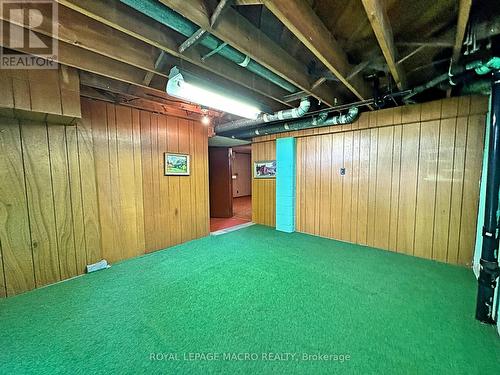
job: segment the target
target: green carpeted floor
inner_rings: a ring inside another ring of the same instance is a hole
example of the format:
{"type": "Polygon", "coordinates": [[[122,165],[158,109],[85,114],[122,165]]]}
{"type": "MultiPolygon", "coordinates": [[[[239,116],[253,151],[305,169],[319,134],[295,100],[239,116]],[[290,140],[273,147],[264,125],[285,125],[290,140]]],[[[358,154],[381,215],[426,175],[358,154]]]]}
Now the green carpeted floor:
{"type": "Polygon", "coordinates": [[[376,374],[500,374],[500,341],[494,327],[481,325],[474,318],[476,283],[471,270],[301,234],[284,234],[258,225],[220,236],[205,238],[146,256],[116,264],[112,268],[22,295],[0,301],[0,374],[58,373],[77,374],[105,373],[126,374],[154,373],[307,374],[335,373],[376,374]],[[215,359],[195,357],[196,353],[214,353],[215,359]],[[317,353],[331,356],[317,361],[317,353]],[[242,353],[249,353],[246,361],[242,353]]]}

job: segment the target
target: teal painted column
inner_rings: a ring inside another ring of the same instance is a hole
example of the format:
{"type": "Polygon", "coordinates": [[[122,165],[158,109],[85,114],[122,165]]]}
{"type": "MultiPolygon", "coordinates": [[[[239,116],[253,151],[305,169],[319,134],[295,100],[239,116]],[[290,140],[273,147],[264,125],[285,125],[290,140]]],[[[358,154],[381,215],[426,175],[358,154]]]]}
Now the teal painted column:
{"type": "Polygon", "coordinates": [[[280,138],[276,140],[276,166],[277,170],[276,175],[276,229],[285,232],[290,233],[295,231],[295,219],[296,215],[295,210],[296,182],[296,141],[292,136],[287,138],[280,138]]]}

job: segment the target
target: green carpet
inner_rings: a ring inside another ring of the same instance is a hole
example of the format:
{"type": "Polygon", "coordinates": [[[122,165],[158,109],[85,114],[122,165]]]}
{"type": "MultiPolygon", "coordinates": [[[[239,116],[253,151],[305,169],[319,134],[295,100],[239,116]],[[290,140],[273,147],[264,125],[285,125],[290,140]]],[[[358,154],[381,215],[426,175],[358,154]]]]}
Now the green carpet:
{"type": "Polygon", "coordinates": [[[201,239],[143,257],[119,263],[109,269],[0,301],[0,374],[88,374],[95,373],[131,374],[150,373],[308,374],[337,373],[371,374],[500,374],[500,341],[494,327],[481,325],[474,318],[476,284],[472,270],[301,234],[284,234],[262,226],[253,226],[229,234],[201,239]],[[213,353],[214,358],[195,358],[195,353],[213,353]],[[318,352],[329,357],[317,358],[318,352]]]}

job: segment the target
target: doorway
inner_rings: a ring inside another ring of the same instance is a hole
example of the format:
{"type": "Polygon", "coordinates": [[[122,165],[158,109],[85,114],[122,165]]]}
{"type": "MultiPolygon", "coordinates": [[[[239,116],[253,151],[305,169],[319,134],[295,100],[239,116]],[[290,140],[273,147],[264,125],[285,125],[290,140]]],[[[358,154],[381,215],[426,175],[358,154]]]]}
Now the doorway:
{"type": "Polygon", "coordinates": [[[210,197],[210,232],[215,232],[231,228],[251,222],[252,217],[251,194],[252,185],[251,166],[251,145],[233,147],[209,147],[209,175],[210,197]]]}

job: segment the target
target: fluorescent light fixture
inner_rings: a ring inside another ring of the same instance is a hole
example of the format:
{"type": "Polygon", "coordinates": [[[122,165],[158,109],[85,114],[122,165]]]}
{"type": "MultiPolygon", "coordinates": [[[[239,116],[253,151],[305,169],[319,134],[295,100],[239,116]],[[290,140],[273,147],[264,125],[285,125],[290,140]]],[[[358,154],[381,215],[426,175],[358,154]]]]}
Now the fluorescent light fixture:
{"type": "Polygon", "coordinates": [[[188,101],[209,107],[249,119],[256,119],[261,112],[259,108],[246,103],[233,97],[221,94],[219,90],[207,87],[206,83],[200,81],[186,82],[186,78],[192,75],[180,71],[177,67],[173,67],[170,72],[166,90],[169,95],[188,101]]]}

